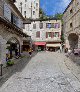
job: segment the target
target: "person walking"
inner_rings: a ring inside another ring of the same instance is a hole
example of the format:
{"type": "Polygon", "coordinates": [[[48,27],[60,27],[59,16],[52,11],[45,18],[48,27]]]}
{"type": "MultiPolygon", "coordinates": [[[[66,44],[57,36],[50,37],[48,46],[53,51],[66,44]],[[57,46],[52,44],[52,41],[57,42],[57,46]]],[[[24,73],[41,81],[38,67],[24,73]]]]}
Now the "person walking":
{"type": "Polygon", "coordinates": [[[28,52],[29,52],[30,58],[32,54],[32,49],[30,48],[28,52]]]}

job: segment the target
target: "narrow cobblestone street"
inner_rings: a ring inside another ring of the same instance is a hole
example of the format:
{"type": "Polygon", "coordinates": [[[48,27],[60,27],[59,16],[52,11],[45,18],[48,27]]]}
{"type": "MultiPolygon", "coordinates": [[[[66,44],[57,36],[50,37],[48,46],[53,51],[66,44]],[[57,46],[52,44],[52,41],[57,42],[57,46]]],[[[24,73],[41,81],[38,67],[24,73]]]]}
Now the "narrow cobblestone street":
{"type": "MultiPolygon", "coordinates": [[[[20,72],[17,72],[13,75],[4,83],[0,89],[0,92],[80,92],[80,81],[78,77],[79,77],[79,75],[78,76],[76,72],[77,70],[77,66],[75,64],[71,63],[71,61],[67,58],[65,57],[63,53],[53,52],[39,52],[38,54],[31,58],[31,59],[24,69],[20,72]],[[73,67],[73,68],[70,67],[74,66],[73,67]]],[[[79,71],[77,72],[79,73],[79,71]]]]}

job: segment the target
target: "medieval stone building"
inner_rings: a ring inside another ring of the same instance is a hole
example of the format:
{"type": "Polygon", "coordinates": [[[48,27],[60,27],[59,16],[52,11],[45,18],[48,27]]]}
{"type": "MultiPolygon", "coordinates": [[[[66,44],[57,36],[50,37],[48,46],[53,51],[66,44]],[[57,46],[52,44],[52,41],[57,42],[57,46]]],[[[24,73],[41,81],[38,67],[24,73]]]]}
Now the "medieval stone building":
{"type": "Polygon", "coordinates": [[[63,25],[63,29],[65,36],[64,35],[65,39],[66,48],[70,49],[68,48],[72,49],[76,48],[80,48],[80,1],[78,0],[71,0],[70,4],[68,6],[64,12],[63,14],[63,18],[64,24],[63,25]]]}
{"type": "Polygon", "coordinates": [[[11,59],[13,57],[15,56],[15,51],[17,48],[18,54],[21,54],[21,50],[23,43],[23,37],[27,37],[27,35],[23,33],[23,30],[22,32],[24,18],[23,17],[19,11],[16,7],[13,2],[13,0],[0,0],[0,63],[4,64],[6,61],[6,54],[9,54],[11,59]]]}

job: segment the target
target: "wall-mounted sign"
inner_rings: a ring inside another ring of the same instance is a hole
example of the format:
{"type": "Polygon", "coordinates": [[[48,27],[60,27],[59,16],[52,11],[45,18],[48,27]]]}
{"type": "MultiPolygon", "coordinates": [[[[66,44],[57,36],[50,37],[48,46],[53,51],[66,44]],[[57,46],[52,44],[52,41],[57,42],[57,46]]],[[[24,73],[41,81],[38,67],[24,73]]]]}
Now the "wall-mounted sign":
{"type": "Polygon", "coordinates": [[[10,21],[11,21],[11,11],[8,4],[6,2],[4,5],[4,17],[10,21]]]}

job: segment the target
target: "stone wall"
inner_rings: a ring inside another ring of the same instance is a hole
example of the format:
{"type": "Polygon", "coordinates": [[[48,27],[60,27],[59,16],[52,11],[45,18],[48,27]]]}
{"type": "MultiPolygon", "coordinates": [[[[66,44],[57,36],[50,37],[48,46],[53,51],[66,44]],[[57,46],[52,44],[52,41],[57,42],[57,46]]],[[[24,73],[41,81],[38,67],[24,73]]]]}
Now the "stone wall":
{"type": "MultiPolygon", "coordinates": [[[[80,26],[79,28],[80,24],[80,2],[79,4],[78,0],[73,0],[71,4],[70,2],[70,4],[64,13],[63,18],[64,24],[63,25],[63,29],[65,37],[65,42],[67,47],[68,46],[68,48],[70,48],[69,44],[67,43],[69,43],[69,39],[68,38],[69,34],[74,33],[78,35],[79,37],[80,31],[80,26]],[[69,25],[72,23],[72,26],[69,25]],[[72,9],[72,13],[71,11],[72,9]],[[67,44],[68,44],[69,45],[67,45],[67,44]]],[[[78,44],[80,43],[79,41],[78,44]]]]}
{"type": "Polygon", "coordinates": [[[19,41],[20,45],[20,53],[21,51],[21,47],[23,44],[23,37],[20,36],[14,33],[9,32],[11,31],[15,32],[14,31],[13,29],[7,29],[7,27],[3,27],[5,26],[0,24],[0,62],[4,64],[6,61],[6,55],[7,51],[6,47],[7,49],[7,44],[6,44],[9,39],[11,38],[15,38],[19,41]]]}

